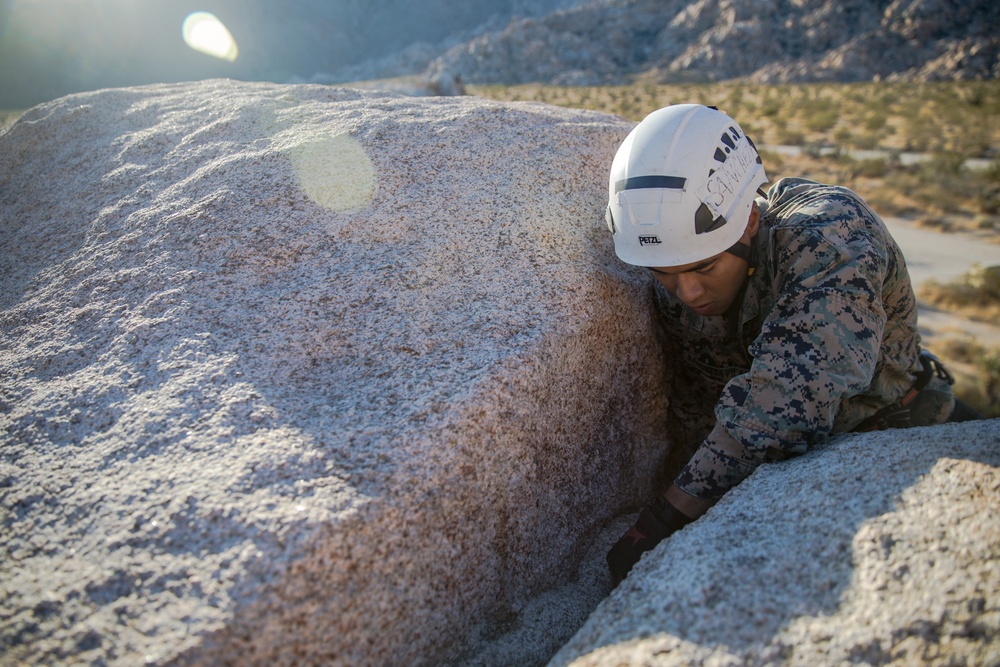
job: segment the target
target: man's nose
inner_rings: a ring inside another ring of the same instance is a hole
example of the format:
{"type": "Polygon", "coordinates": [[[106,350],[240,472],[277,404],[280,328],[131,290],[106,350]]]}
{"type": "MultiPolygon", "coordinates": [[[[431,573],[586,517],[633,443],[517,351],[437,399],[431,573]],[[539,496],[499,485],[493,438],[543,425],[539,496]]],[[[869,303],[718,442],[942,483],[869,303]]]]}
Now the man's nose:
{"type": "Polygon", "coordinates": [[[704,288],[698,276],[694,274],[688,274],[684,273],[677,276],[676,296],[685,304],[692,305],[704,294],[704,288]]]}

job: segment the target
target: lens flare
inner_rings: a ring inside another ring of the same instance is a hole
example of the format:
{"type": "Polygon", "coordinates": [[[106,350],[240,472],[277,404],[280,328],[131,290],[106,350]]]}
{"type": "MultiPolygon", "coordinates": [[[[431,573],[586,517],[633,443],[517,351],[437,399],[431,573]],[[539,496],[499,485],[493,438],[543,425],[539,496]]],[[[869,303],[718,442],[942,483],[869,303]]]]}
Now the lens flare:
{"type": "Polygon", "coordinates": [[[315,203],[335,212],[351,212],[361,210],[373,200],[377,189],[377,176],[375,167],[364,148],[357,140],[345,133],[327,138],[310,141],[291,150],[290,155],[294,173],[301,188],[315,203]]]}
{"type": "Polygon", "coordinates": [[[238,55],[238,47],[230,32],[218,18],[209,12],[194,12],[186,17],[183,23],[182,32],[185,43],[191,48],[202,53],[231,62],[235,61],[238,55]]]}

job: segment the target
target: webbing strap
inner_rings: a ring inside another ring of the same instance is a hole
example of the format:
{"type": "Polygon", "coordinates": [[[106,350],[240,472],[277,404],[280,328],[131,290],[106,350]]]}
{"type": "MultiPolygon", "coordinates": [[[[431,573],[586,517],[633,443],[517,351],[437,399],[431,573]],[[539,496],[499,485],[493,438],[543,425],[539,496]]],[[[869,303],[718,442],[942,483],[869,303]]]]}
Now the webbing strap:
{"type": "Polygon", "coordinates": [[[914,384],[908,392],[897,402],[878,411],[853,430],[860,432],[879,430],[892,427],[906,427],[910,425],[910,411],[909,406],[929,383],[935,374],[950,384],[954,382],[953,378],[937,357],[926,351],[921,351],[919,358],[923,369],[917,374],[914,384]]]}
{"type": "Polygon", "coordinates": [[[747,262],[752,265],[752,250],[750,245],[742,242],[743,241],[739,241],[724,251],[735,256],[747,262]]]}

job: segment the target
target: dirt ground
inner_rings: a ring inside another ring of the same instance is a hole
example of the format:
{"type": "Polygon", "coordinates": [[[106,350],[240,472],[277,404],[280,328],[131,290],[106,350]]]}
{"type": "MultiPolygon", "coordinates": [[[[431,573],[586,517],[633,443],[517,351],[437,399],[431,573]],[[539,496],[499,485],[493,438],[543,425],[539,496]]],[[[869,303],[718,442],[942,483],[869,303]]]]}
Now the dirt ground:
{"type": "MultiPolygon", "coordinates": [[[[943,283],[960,278],[975,265],[986,266],[1000,265],[1000,244],[995,242],[995,235],[959,231],[941,232],[919,227],[915,223],[899,218],[885,218],[886,223],[905,256],[910,276],[915,288],[931,278],[943,283]]],[[[972,320],[926,306],[922,304],[919,313],[921,331],[926,347],[933,349],[935,342],[947,337],[961,337],[972,338],[987,346],[1000,346],[1000,322],[990,323],[972,320]]]]}

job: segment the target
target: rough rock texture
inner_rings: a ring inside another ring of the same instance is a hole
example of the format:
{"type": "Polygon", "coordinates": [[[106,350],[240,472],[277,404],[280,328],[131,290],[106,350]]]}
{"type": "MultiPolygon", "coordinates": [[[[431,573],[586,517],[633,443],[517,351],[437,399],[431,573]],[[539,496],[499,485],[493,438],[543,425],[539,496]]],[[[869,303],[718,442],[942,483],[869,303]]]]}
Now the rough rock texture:
{"type": "Polygon", "coordinates": [[[647,277],[616,262],[603,221],[607,165],[630,125],[613,116],[530,104],[500,104],[469,98],[419,99],[343,89],[211,81],[102,91],[62,98],[29,111],[0,138],[0,637],[3,663],[346,665],[447,663],[490,643],[493,664],[530,664],[554,654],[598,601],[571,608],[577,616],[532,637],[533,645],[501,646],[504,634],[532,621],[521,616],[535,597],[576,580],[578,564],[604,521],[651,494],[650,472],[663,455],[662,359],[651,333],[647,277]]]}
{"type": "Polygon", "coordinates": [[[1000,77],[1000,4],[992,0],[947,1],[931,0],[608,0],[557,11],[539,18],[514,19],[501,30],[491,30],[446,50],[434,65],[460,75],[466,83],[506,83],[539,82],[571,85],[624,84],[635,74],[654,81],[709,81],[742,78],[763,82],[860,81],[878,79],[941,80],[1000,77]]]}
{"type": "Polygon", "coordinates": [[[798,459],[763,466],[700,520],[669,539],[643,559],[629,577],[602,603],[575,637],[552,659],[550,666],[695,665],[1000,665],[1000,442],[1000,419],[956,425],[843,437],[798,459]]]}
{"type": "MultiPolygon", "coordinates": [[[[648,277],[617,263],[603,227],[606,169],[629,124],[607,115],[528,104],[501,104],[468,98],[420,99],[344,89],[216,82],[113,90],[64,98],[31,110],[0,138],[0,664],[534,665],[554,655],[611,589],[603,554],[630,521],[624,513],[648,498],[665,448],[661,355],[650,325],[648,277]]],[[[848,437],[795,461],[763,467],[708,514],[645,559],[552,664],[664,664],[999,663],[1000,421],[974,424],[848,437]]]]}

